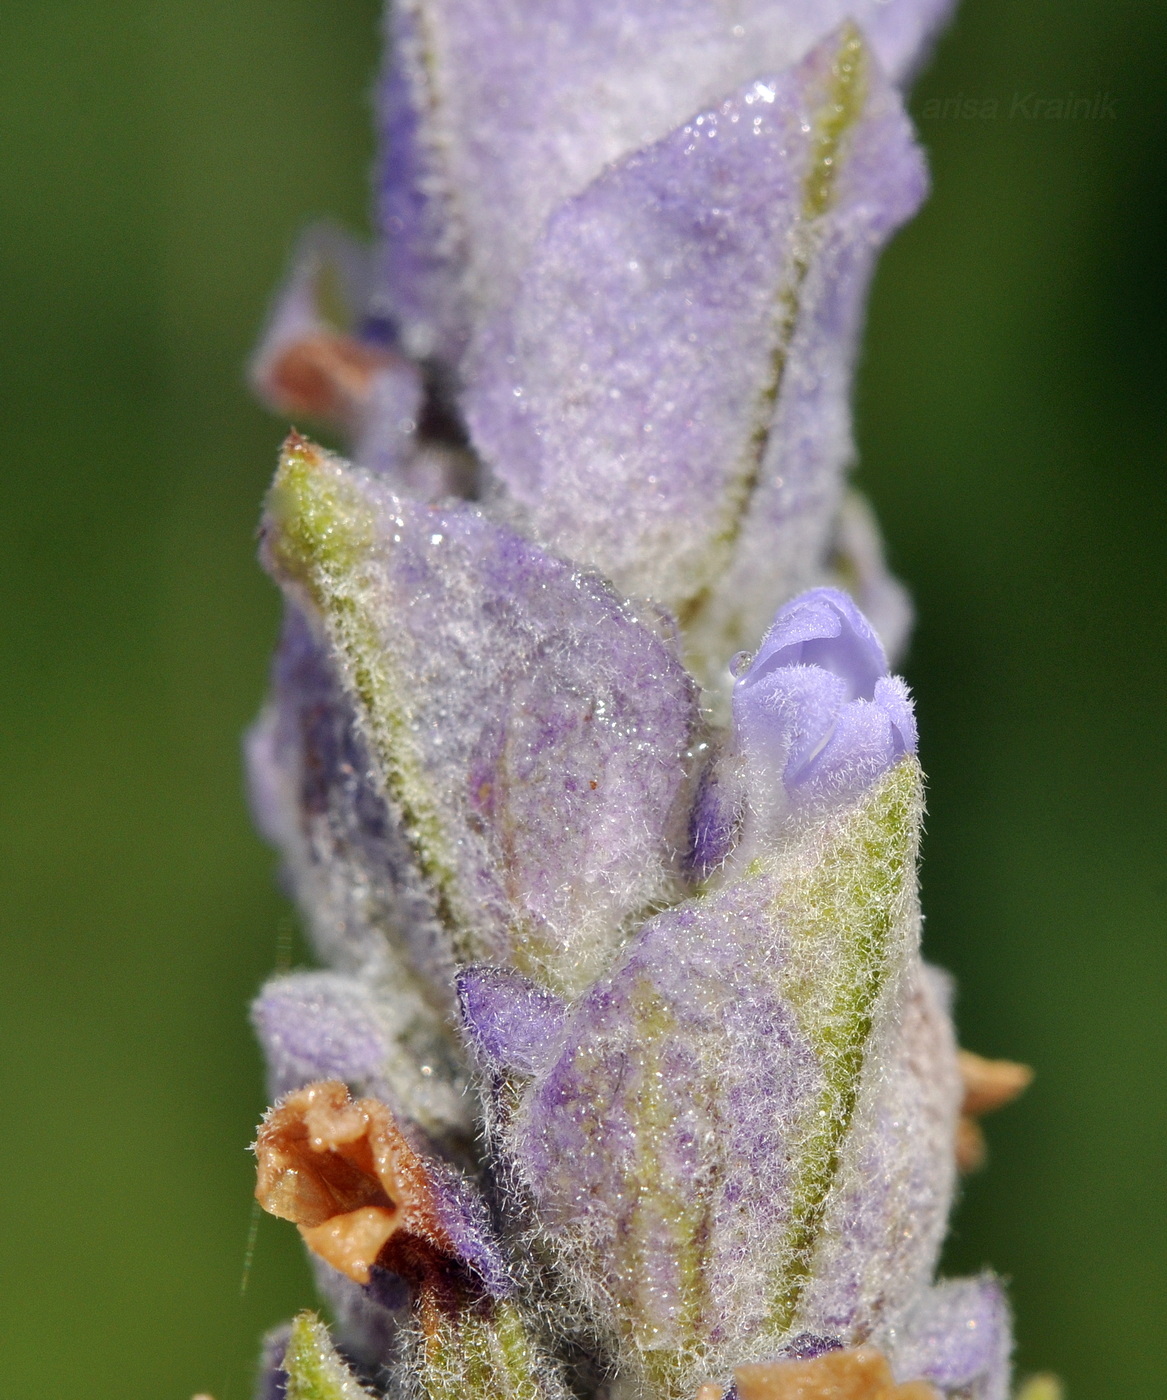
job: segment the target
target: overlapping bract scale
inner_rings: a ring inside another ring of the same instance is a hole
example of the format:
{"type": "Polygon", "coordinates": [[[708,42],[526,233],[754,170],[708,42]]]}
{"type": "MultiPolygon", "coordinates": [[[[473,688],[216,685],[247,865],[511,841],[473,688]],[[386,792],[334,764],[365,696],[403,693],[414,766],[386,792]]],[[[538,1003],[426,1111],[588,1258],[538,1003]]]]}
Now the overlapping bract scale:
{"type": "MultiPolygon", "coordinates": [[[[644,1372],[666,1390],[772,1352],[794,1332],[822,1333],[850,1342],[893,1327],[932,1274],[954,1180],[951,1147],[960,1090],[947,1011],[919,960],[914,864],[919,805],[916,763],[905,758],[858,806],[804,835],[787,853],[647,923],[613,969],[568,1012],[553,1053],[519,1044],[514,1067],[534,1074],[503,1139],[540,1222],[588,1302],[640,1357],[644,1372]]],[[[476,1039],[498,1042],[498,989],[488,1000],[462,997],[476,1039]]]]}
{"type": "Polygon", "coordinates": [[[433,983],[447,972],[447,958],[428,892],[418,874],[409,841],[387,803],[351,697],[345,692],[336,661],[299,606],[288,606],[274,664],[269,701],[247,737],[246,750],[252,805],[260,829],[285,858],[285,877],[304,914],[318,954],[334,967],[401,985],[398,950],[405,949],[416,972],[433,983]]]}
{"type": "Polygon", "coordinates": [[[363,1094],[378,1098],[456,1156],[466,1154],[474,1131],[466,1072],[445,1020],[422,995],[399,962],[388,975],[360,977],[332,971],[304,971],[275,977],[266,984],[252,1006],[252,1020],[268,1065],[270,1096],[274,1101],[317,1080],[338,1079],[363,1094]]]}
{"type": "Polygon", "coordinates": [[[973,1400],[1007,1400],[1010,1393],[1011,1322],[1009,1306],[1000,1280],[987,1272],[978,1278],[949,1280],[923,1290],[896,1333],[893,1356],[896,1375],[902,1379],[922,1377],[946,1392],[973,1400]]]}
{"type": "Polygon", "coordinates": [[[630,155],[553,213],[525,268],[512,301],[491,321],[470,361],[465,402],[474,443],[538,536],[567,556],[594,564],[630,596],[650,596],[674,610],[686,631],[688,657],[706,683],[720,677],[732,653],[757,641],[779,602],[822,578],[852,450],[848,402],[851,371],[868,280],[881,242],[916,208],[926,186],[923,165],[897,94],[879,75],[858,32],[844,28],[788,72],[753,82],[650,147],[630,155]]]}
{"type": "MultiPolygon", "coordinates": [[[[465,505],[441,509],[403,501],[382,484],[297,440],[288,447],[269,502],[264,551],[269,566],[298,605],[311,611],[347,694],[389,820],[403,837],[432,912],[421,928],[438,927],[450,963],[474,957],[516,966],[562,990],[576,990],[595,977],[623,935],[625,922],[669,890],[685,758],[695,718],[695,692],[654,614],[640,619],[596,576],[570,567],[465,505]]],[[[434,978],[440,971],[427,945],[418,965],[434,978]]]]}
{"type": "Polygon", "coordinates": [[[461,0],[405,0],[394,9],[390,30],[390,60],[383,88],[380,211],[385,243],[382,293],[386,311],[399,320],[412,353],[443,355],[453,363],[484,316],[511,295],[535,238],[552,210],[587,186],[612,161],[651,144],[761,74],[780,73],[849,17],[863,27],[881,66],[897,81],[915,65],[926,42],[952,6],[949,0],[748,0],[729,6],[718,0],[680,0],[638,5],[597,5],[588,0],[513,0],[488,6],[461,0]]]}
{"type": "MultiPolygon", "coordinates": [[[[811,1270],[800,1303],[802,1321],[811,1333],[859,1338],[870,1332],[884,1346],[934,1275],[952,1204],[956,1173],[952,1153],[960,1090],[946,976],[916,960],[904,975],[897,1004],[871,1028],[868,1051],[870,1063],[848,1135],[841,1146],[838,1167],[811,1270]]],[[[922,1373],[913,1370],[902,1379],[918,1380],[922,1373]]]]}
{"type": "Polygon", "coordinates": [[[404,832],[384,799],[354,713],[323,643],[315,638],[301,609],[289,607],[273,668],[270,698],[245,741],[249,782],[257,825],[282,856],[284,881],[300,908],[315,952],[337,971],[299,974],[271,981],[253,1006],[253,1020],[266,1054],[273,1098],[317,1079],[337,1077],[379,1095],[439,1140],[465,1144],[472,1134],[472,1115],[465,1093],[465,1075],[446,1017],[451,998],[442,985],[450,969],[446,942],[404,832]]]}

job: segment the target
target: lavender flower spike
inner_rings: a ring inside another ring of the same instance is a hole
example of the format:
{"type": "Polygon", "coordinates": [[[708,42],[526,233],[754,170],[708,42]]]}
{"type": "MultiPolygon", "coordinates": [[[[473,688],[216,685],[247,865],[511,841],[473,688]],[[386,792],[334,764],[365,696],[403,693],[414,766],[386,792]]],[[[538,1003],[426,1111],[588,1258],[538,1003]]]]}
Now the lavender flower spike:
{"type": "Polygon", "coordinates": [[[334,1337],[309,1313],[268,1337],[261,1400],[899,1400],[1009,1400],[1011,1325],[999,1282],[935,1276],[958,1171],[979,1156],[973,1116],[1017,1093],[1028,1072],[957,1051],[948,976],[921,961],[917,864],[924,795],[912,698],[889,666],[905,644],[912,608],[885,567],[874,517],[844,486],[852,454],[848,394],[877,251],[922,200],[928,178],[900,90],[951,0],[396,0],[381,104],[380,245],[370,254],[328,232],[305,238],[252,370],[270,406],[325,418],[348,437],[350,462],[291,432],[263,512],[261,558],[286,602],[269,699],[245,743],[252,803],[322,966],[274,976],[251,1007],[275,1102],[258,1130],[258,1199],[298,1226],[335,1319],[334,1337]],[[327,305],[330,268],[349,302],[343,321],[327,305]]]}

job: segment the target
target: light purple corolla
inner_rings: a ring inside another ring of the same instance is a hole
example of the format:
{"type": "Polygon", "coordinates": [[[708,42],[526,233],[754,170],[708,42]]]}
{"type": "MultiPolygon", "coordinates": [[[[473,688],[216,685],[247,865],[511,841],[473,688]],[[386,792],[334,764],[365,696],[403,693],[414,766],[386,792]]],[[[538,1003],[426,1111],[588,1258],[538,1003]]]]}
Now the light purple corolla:
{"type": "Polygon", "coordinates": [[[755,800],[754,820],[761,823],[760,839],[771,841],[777,812],[793,817],[807,811],[816,813],[853,800],[905,755],[916,753],[917,731],[910,697],[902,678],[889,675],[883,648],[871,625],[844,593],[822,587],[802,595],[781,609],[750,664],[737,676],[731,696],[735,739],[755,800]]]}
{"type": "Polygon", "coordinates": [[[924,197],[927,174],[898,90],[948,11],[948,0],[632,0],[602,7],[587,0],[401,0],[390,11],[378,177],[379,245],[370,253],[328,228],[306,234],[251,369],[259,393],[278,410],[321,420],[348,439],[351,463],[291,434],[265,507],[260,557],[287,600],[269,700],[246,742],[252,800],[323,968],[274,977],[252,1007],[276,1103],[259,1131],[260,1199],[301,1228],[335,1319],[334,1337],[308,1313],[268,1338],[259,1394],[311,1400],[378,1394],[461,1400],[763,1396],[1007,1400],[1009,1314],[994,1278],[940,1282],[934,1277],[956,1179],[958,1123],[970,1106],[951,1023],[948,978],[921,962],[916,870],[923,793],[912,699],[889,665],[904,645],[911,608],[884,564],[870,509],[848,492],[850,380],[877,251],[924,197]]]}

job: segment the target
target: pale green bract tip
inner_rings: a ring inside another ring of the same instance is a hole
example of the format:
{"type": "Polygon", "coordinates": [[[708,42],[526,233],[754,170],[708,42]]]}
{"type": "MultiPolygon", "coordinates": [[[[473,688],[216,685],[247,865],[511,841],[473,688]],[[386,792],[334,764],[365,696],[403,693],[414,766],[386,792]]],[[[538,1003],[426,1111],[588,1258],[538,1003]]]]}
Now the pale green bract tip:
{"type": "Polygon", "coordinates": [[[915,873],[918,834],[923,811],[922,774],[915,758],[905,758],[892,768],[855,809],[840,820],[813,860],[793,858],[771,912],[789,932],[789,959],[783,975],[783,991],[795,1013],[801,1031],[824,1068],[824,1087],[806,1114],[803,1138],[795,1154],[791,1221],[775,1286],[772,1319],[780,1334],[793,1326],[805,1284],[813,1271],[815,1249],[829,1194],[838,1172],[843,1144],[854,1118],[870,1038],[884,989],[918,945],[915,873]]]}
{"type": "Polygon", "coordinates": [[[312,444],[294,435],[284,444],[275,478],[268,494],[265,521],[265,548],[277,573],[306,587],[316,605],[324,609],[337,581],[358,565],[373,541],[373,520],[371,511],[341,465],[312,444]]]}
{"type": "Polygon", "coordinates": [[[545,1363],[540,1365],[540,1358],[518,1306],[510,1300],[486,1306],[467,1306],[454,1313],[435,1310],[436,1315],[424,1321],[419,1378],[428,1400],[519,1400],[559,1400],[563,1393],[545,1363]]]}
{"type": "Polygon", "coordinates": [[[387,795],[397,806],[422,871],[434,891],[441,918],[451,926],[459,923],[456,883],[445,835],[411,730],[412,722],[406,685],[396,671],[393,656],[383,643],[377,621],[377,580],[371,577],[378,541],[376,512],[359,475],[314,444],[294,435],[285,442],[276,476],[267,498],[263,529],[263,553],[268,567],[282,584],[304,592],[323,620],[335,658],[340,661],[379,763],[387,795]]]}
{"type": "Polygon", "coordinates": [[[286,1400],[370,1400],[370,1394],[357,1380],[333,1347],[328,1329],[312,1311],[303,1311],[294,1320],[283,1365],[287,1376],[286,1400]]]}
{"type": "Polygon", "coordinates": [[[812,221],[826,213],[833,201],[838,176],[840,151],[847,134],[861,120],[867,93],[867,71],[869,52],[861,31],[852,21],[846,21],[841,30],[838,49],[830,73],[825,99],[816,116],[812,160],[804,185],[804,217],[812,221]]]}

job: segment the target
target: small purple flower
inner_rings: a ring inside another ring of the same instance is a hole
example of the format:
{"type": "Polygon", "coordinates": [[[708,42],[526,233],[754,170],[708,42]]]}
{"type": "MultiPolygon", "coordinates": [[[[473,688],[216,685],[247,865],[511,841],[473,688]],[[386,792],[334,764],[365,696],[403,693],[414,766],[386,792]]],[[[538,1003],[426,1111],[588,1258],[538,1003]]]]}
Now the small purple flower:
{"type": "Polygon", "coordinates": [[[889,676],[883,647],[869,623],[844,593],[822,587],[799,596],[782,608],[747,668],[737,676],[731,698],[735,733],[749,769],[751,792],[767,781],[780,783],[791,805],[845,801],[859,794],[902,757],[916,752],[917,730],[908,689],[900,678],[889,676]]]}

